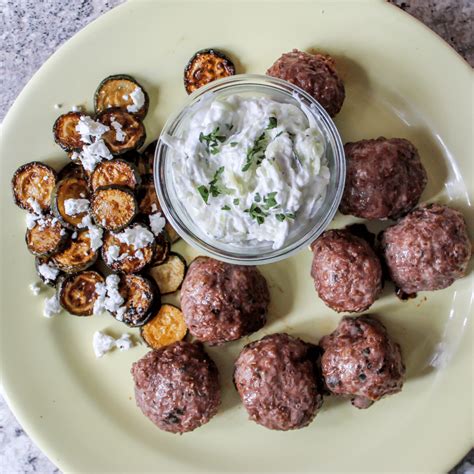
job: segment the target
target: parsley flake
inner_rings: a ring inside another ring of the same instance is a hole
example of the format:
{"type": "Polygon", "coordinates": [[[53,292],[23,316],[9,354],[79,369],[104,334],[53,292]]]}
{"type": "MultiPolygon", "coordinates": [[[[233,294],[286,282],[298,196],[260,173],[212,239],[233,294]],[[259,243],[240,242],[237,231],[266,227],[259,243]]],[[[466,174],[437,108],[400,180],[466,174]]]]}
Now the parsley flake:
{"type": "Polygon", "coordinates": [[[230,210],[230,207],[227,205],[226,205],[222,207],[221,210],[228,211],[230,210]]]}
{"type": "Polygon", "coordinates": [[[276,128],[277,126],[277,121],[276,117],[270,117],[269,119],[269,123],[266,129],[266,130],[270,130],[276,128]]]}

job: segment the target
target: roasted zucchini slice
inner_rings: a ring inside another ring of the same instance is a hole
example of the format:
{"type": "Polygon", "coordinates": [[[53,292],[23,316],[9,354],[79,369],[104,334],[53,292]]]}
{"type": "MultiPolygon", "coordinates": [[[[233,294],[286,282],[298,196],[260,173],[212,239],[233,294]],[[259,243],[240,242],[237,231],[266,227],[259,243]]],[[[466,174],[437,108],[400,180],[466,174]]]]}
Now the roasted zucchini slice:
{"type": "Polygon", "coordinates": [[[86,171],[80,163],[68,162],[58,173],[58,181],[70,177],[75,177],[79,178],[88,179],[88,175],[86,171]]]}
{"type": "Polygon", "coordinates": [[[185,68],[184,75],[184,85],[187,93],[190,94],[199,88],[215,80],[231,76],[235,74],[235,67],[232,61],[223,53],[215,49],[205,49],[197,52],[189,61],[185,68]]]}
{"type": "Polygon", "coordinates": [[[155,253],[153,261],[153,265],[158,265],[163,263],[167,260],[170,250],[170,242],[167,237],[165,232],[161,233],[155,237],[155,245],[156,243],[155,253]]]}
{"type": "Polygon", "coordinates": [[[154,279],[162,295],[170,294],[175,292],[180,288],[185,276],[187,267],[185,259],[180,255],[176,253],[170,253],[167,260],[163,263],[158,265],[153,265],[148,271],[149,275],[154,279]]]}
{"type": "Polygon", "coordinates": [[[101,252],[103,260],[112,271],[117,272],[130,274],[140,272],[153,261],[155,249],[155,239],[148,227],[140,223],[136,223],[117,233],[106,231],[101,252]],[[140,240],[145,241],[144,237],[146,237],[149,243],[138,248],[132,243],[126,243],[126,236],[136,232],[142,235],[140,240]]]}
{"type": "Polygon", "coordinates": [[[171,244],[172,244],[178,241],[180,238],[179,234],[178,234],[168,221],[167,221],[165,225],[165,231],[171,244]]]}
{"type": "Polygon", "coordinates": [[[93,315],[94,305],[98,297],[96,290],[96,284],[100,283],[104,284],[104,279],[102,275],[96,271],[90,270],[64,276],[60,281],[57,290],[58,300],[62,308],[71,314],[77,316],[89,316],[93,315]]]}
{"type": "Polygon", "coordinates": [[[149,174],[153,174],[153,167],[156,145],[157,147],[157,140],[153,140],[149,145],[147,145],[143,152],[137,155],[136,165],[139,173],[142,175],[149,174]]]}
{"type": "Polygon", "coordinates": [[[113,155],[119,155],[128,152],[132,150],[136,150],[142,146],[146,138],[146,133],[144,125],[138,117],[119,108],[110,108],[98,114],[97,120],[110,128],[102,137],[104,141],[113,155]]]}
{"type": "Polygon", "coordinates": [[[58,219],[50,215],[46,215],[35,222],[34,227],[27,229],[25,237],[28,250],[34,255],[46,257],[58,252],[64,248],[69,238],[69,232],[62,227],[58,219]]]}
{"type": "Polygon", "coordinates": [[[30,162],[19,167],[15,172],[12,179],[12,188],[14,201],[17,206],[30,212],[36,212],[39,208],[42,212],[50,210],[53,190],[56,184],[57,178],[55,170],[49,166],[40,162],[30,162]]]}
{"type": "Polygon", "coordinates": [[[113,185],[124,186],[134,190],[138,185],[140,179],[134,165],[122,159],[114,159],[109,161],[103,161],[98,164],[92,173],[90,179],[90,186],[93,192],[94,191],[101,187],[113,185]]]}
{"type": "Polygon", "coordinates": [[[162,347],[183,340],[187,333],[187,328],[183,314],[181,310],[175,306],[170,304],[163,304],[156,315],[149,321],[141,327],[141,336],[149,347],[153,349],[158,349],[162,347]]]}
{"type": "Polygon", "coordinates": [[[93,194],[91,200],[91,214],[95,222],[100,226],[107,230],[114,231],[119,231],[130,225],[137,214],[138,210],[137,202],[133,193],[130,189],[122,186],[116,186],[112,185],[97,189],[93,194]]]}
{"type": "Polygon", "coordinates": [[[159,291],[155,283],[151,280],[140,275],[129,274],[120,276],[119,292],[124,300],[123,306],[125,307],[125,311],[121,317],[117,318],[117,314],[112,315],[130,327],[139,327],[146,323],[155,313],[157,308],[159,308],[161,300],[159,291]]]}
{"type": "Polygon", "coordinates": [[[52,208],[54,215],[59,219],[63,226],[72,230],[78,229],[83,219],[87,215],[88,210],[80,212],[79,207],[71,206],[75,202],[80,203],[81,207],[85,205],[85,200],[89,201],[89,193],[88,182],[84,177],[74,176],[70,176],[58,182],[53,193],[52,208]]]}
{"type": "Polygon", "coordinates": [[[62,115],[57,118],[53,126],[53,133],[55,142],[63,149],[68,152],[79,151],[84,147],[84,143],[79,132],[75,129],[79,123],[81,116],[86,115],[79,112],[69,112],[62,115]]]}
{"type": "Polygon", "coordinates": [[[94,98],[96,112],[98,113],[113,107],[117,107],[136,115],[143,120],[147,113],[149,105],[149,98],[147,93],[143,87],[131,76],[123,74],[115,75],[109,76],[102,81],[96,90],[94,98]]]}
{"type": "Polygon", "coordinates": [[[63,274],[63,272],[57,268],[50,258],[46,257],[35,257],[35,268],[38,275],[42,282],[51,287],[55,287],[60,278],[63,274]]]}
{"type": "Polygon", "coordinates": [[[140,214],[147,216],[157,211],[161,210],[156,191],[152,174],[142,175],[142,180],[141,184],[138,189],[137,193],[137,197],[139,209],[140,214]]]}
{"type": "Polygon", "coordinates": [[[98,251],[94,251],[91,246],[91,242],[88,230],[84,230],[77,233],[77,239],[70,239],[65,249],[55,254],[51,257],[52,263],[61,270],[66,273],[75,273],[86,269],[96,262],[98,255],[98,251]]]}

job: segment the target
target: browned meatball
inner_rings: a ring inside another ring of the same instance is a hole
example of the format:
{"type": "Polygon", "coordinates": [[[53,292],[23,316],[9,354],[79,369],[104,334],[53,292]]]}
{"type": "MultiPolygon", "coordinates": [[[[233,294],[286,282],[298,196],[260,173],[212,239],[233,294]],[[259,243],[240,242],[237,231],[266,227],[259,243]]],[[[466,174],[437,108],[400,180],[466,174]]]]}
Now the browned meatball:
{"type": "Polygon", "coordinates": [[[258,330],[264,326],[270,297],[266,281],[256,267],[250,266],[233,265],[207,257],[197,257],[190,266],[182,286],[181,295],[181,304],[187,325],[191,334],[201,341],[217,344],[235,340],[258,330]]]}
{"type": "Polygon", "coordinates": [[[169,432],[180,433],[191,431],[208,422],[217,412],[220,401],[220,391],[217,368],[214,363],[204,350],[201,344],[181,341],[150,352],[133,364],[131,371],[135,382],[135,395],[137,405],[148,418],[161,429],[169,432]]]}
{"type": "Polygon", "coordinates": [[[273,334],[263,338],[244,347],[235,364],[234,383],[251,420],[270,429],[283,431],[305,427],[311,422],[322,403],[322,396],[318,389],[317,369],[316,365],[317,355],[317,347],[285,334],[273,334]]]}
{"type": "Polygon", "coordinates": [[[382,235],[381,244],[388,270],[393,281],[404,293],[411,294],[420,291],[426,291],[442,289],[448,287],[457,279],[463,277],[466,273],[472,250],[464,219],[460,212],[446,206],[435,204],[431,204],[417,208],[396,224],[386,229],[382,235]]]}
{"type": "Polygon", "coordinates": [[[404,379],[405,369],[402,359],[400,347],[390,339],[385,328],[381,322],[369,316],[344,317],[334,332],[322,338],[320,342],[323,352],[321,359],[321,370],[327,387],[333,394],[350,396],[353,405],[359,408],[367,408],[374,402],[385,396],[399,392],[402,388],[404,379]]]}
{"type": "Polygon", "coordinates": [[[344,191],[340,206],[340,212],[368,219],[395,219],[409,212],[418,202],[427,182],[427,174],[421,162],[416,148],[408,140],[399,138],[386,139],[382,136],[376,139],[364,140],[345,144],[346,166],[346,179],[344,191]]]}
{"type": "Polygon", "coordinates": [[[344,85],[337,73],[334,60],[329,55],[317,54],[311,54],[294,49],[293,51],[284,54],[267,70],[266,74],[275,77],[288,81],[304,90],[318,101],[331,117],[335,116],[341,109],[345,96],[345,92],[344,85]]]}
{"type": "Polygon", "coordinates": [[[338,312],[360,312],[365,310],[373,304],[382,288],[382,271],[381,264],[379,259],[367,241],[345,230],[330,230],[323,233],[312,245],[313,257],[311,272],[318,295],[328,306],[338,312]]]}

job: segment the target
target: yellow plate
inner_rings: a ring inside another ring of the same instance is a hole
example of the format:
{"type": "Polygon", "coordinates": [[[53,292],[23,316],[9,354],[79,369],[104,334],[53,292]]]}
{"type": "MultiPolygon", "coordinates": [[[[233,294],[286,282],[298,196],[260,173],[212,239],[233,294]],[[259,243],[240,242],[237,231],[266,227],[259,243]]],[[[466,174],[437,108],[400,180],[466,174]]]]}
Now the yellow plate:
{"type": "MultiPolygon", "coordinates": [[[[271,432],[248,421],[231,382],[233,360],[247,339],[210,350],[220,369],[223,388],[223,406],[210,424],[182,437],[158,431],[135,406],[129,366],[147,351],[143,345],[125,353],[114,352],[96,361],[91,345],[93,331],[106,328],[118,336],[125,328],[106,314],[88,319],[64,315],[49,320],[41,317],[43,297],[33,297],[27,286],[35,279],[33,261],[23,242],[24,214],[11,203],[9,178],[20,164],[38,159],[58,166],[67,159],[53,141],[50,127],[59,113],[52,105],[64,103],[63,112],[76,103],[91,109],[94,89],[106,75],[123,72],[134,75],[149,90],[151,102],[146,124],[149,140],[156,137],[168,114],[176,109],[185,97],[182,81],[183,66],[197,49],[215,46],[231,53],[240,72],[262,73],[282,53],[296,47],[304,49],[316,48],[334,55],[346,83],[347,99],[336,121],[345,141],[382,135],[407,137],[417,145],[430,179],[422,200],[448,202],[463,211],[472,226],[473,157],[472,134],[472,71],[443,41],[408,15],[380,1],[225,2],[135,1],[113,10],[83,30],[57,52],[32,79],[9,112],[2,129],[1,154],[1,358],[3,383],[10,405],[29,434],[58,466],[67,472],[214,471],[447,471],[472,446],[472,332],[471,313],[472,273],[446,290],[421,294],[417,299],[401,303],[388,286],[371,312],[379,313],[395,339],[401,342],[409,376],[403,392],[375,404],[371,409],[358,411],[348,403],[329,398],[320,414],[308,428],[288,433],[271,432]]],[[[249,339],[284,330],[314,342],[334,328],[341,317],[324,306],[315,294],[309,274],[311,255],[307,251],[293,258],[261,269],[271,284],[272,300],[269,324],[249,339]]],[[[190,258],[195,253],[181,242],[176,248],[190,258]]],[[[338,216],[333,225],[344,226],[350,219],[338,216]]]]}

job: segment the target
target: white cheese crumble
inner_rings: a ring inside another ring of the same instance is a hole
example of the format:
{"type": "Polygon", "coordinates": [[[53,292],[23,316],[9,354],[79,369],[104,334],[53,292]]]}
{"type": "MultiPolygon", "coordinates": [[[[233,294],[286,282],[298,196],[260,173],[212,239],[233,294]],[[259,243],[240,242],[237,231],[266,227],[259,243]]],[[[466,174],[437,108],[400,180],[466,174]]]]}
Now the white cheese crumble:
{"type": "Polygon", "coordinates": [[[311,116],[294,104],[278,102],[269,98],[232,95],[225,98],[216,98],[205,101],[194,111],[185,127],[175,136],[162,136],[163,142],[171,148],[172,172],[178,199],[186,204],[186,208],[194,222],[209,236],[225,243],[250,246],[258,242],[270,242],[274,249],[282,248],[289,235],[313,219],[325,198],[330,175],[325,155],[325,142],[322,134],[311,116]]]}
{"type": "Polygon", "coordinates": [[[127,106],[127,111],[132,113],[136,113],[137,112],[144,106],[145,102],[145,97],[143,91],[140,87],[137,86],[130,94],[130,97],[133,103],[133,104],[127,106]]]}
{"type": "Polygon", "coordinates": [[[75,199],[71,198],[65,200],[64,203],[65,213],[70,216],[74,216],[81,213],[85,212],[89,209],[90,203],[88,199],[75,199]]]}
{"type": "Polygon", "coordinates": [[[114,129],[116,133],[116,140],[120,142],[124,142],[126,135],[123,131],[122,126],[119,122],[116,121],[114,117],[112,117],[111,124],[114,129]]]}
{"type": "Polygon", "coordinates": [[[110,264],[119,259],[120,251],[120,247],[116,245],[112,245],[108,247],[106,254],[107,263],[109,263],[110,264]]]}
{"type": "Polygon", "coordinates": [[[58,110],[58,109],[62,108],[62,104],[61,103],[58,103],[54,104],[54,109],[58,110]]]}
{"type": "Polygon", "coordinates": [[[37,266],[38,270],[38,271],[41,276],[47,281],[49,281],[54,282],[56,279],[59,273],[59,269],[50,263],[44,263],[37,266]]]}
{"type": "Polygon", "coordinates": [[[95,291],[97,295],[97,298],[94,304],[94,313],[98,314],[104,311],[104,309],[110,312],[118,315],[117,319],[122,320],[126,308],[123,306],[124,300],[119,291],[120,276],[112,274],[107,277],[105,283],[96,283],[95,287],[95,291]]]}
{"type": "Polygon", "coordinates": [[[71,111],[76,112],[80,112],[82,110],[82,106],[80,105],[74,105],[71,107],[71,111]]]}
{"type": "Polygon", "coordinates": [[[37,200],[31,197],[30,196],[27,200],[27,201],[30,205],[32,209],[35,214],[40,215],[44,212],[43,211],[40,205],[37,200]]]}
{"type": "Polygon", "coordinates": [[[33,229],[35,227],[37,220],[41,218],[41,216],[36,214],[28,213],[26,215],[26,225],[29,230],[33,229]]]}
{"type": "Polygon", "coordinates": [[[54,316],[55,314],[59,314],[61,312],[61,308],[59,304],[59,302],[56,295],[53,295],[52,297],[45,299],[44,304],[43,314],[45,317],[50,318],[54,316]]]}
{"type": "Polygon", "coordinates": [[[121,337],[116,339],[100,331],[96,331],[93,336],[93,348],[96,358],[100,358],[108,352],[117,347],[120,351],[130,350],[133,346],[133,342],[129,334],[122,334],[121,337]]]}
{"type": "Polygon", "coordinates": [[[71,236],[72,240],[76,240],[78,235],[77,232],[78,231],[74,231],[71,236]]]}
{"type": "Polygon", "coordinates": [[[34,282],[29,285],[30,291],[34,294],[32,295],[38,296],[41,291],[41,286],[40,282],[34,282]]]}
{"type": "Polygon", "coordinates": [[[163,230],[165,227],[166,221],[165,219],[160,212],[159,212],[149,215],[150,227],[152,231],[155,236],[159,235],[163,230]]]}
{"type": "Polygon", "coordinates": [[[93,224],[90,215],[85,215],[78,227],[83,228],[87,228],[89,236],[91,243],[91,249],[95,251],[101,247],[103,243],[102,238],[103,234],[103,230],[99,227],[93,224]]]}
{"type": "Polygon", "coordinates": [[[119,233],[115,234],[115,237],[122,243],[135,247],[135,249],[145,248],[147,245],[151,244],[154,240],[154,236],[152,232],[146,228],[140,225],[135,225],[135,226],[126,228],[126,229],[119,233]]]}

